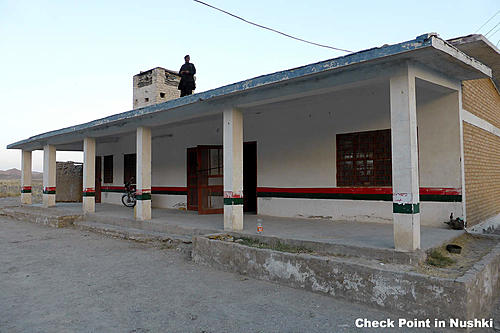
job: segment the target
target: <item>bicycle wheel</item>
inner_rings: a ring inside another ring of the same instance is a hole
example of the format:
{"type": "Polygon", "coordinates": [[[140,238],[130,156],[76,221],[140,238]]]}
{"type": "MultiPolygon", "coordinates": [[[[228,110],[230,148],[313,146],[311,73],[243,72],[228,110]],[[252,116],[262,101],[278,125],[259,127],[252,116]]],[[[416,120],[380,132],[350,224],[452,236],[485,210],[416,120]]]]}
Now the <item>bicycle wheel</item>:
{"type": "Polygon", "coordinates": [[[123,204],[127,207],[133,208],[136,204],[136,198],[128,194],[123,194],[121,199],[123,204]]]}

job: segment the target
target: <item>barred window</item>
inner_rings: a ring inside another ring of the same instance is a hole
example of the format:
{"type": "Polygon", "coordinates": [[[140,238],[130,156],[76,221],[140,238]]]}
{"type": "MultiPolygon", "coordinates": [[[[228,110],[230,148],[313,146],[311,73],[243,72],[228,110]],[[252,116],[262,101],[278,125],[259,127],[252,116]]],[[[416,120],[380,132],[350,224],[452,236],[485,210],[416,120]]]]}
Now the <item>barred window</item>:
{"type": "Polygon", "coordinates": [[[113,155],[106,155],[108,156],[104,156],[104,183],[113,183],[113,155]]]}
{"type": "Polygon", "coordinates": [[[337,186],[392,186],[391,129],[386,130],[382,130],[343,134],[337,134],[336,138],[337,146],[337,186]]]}

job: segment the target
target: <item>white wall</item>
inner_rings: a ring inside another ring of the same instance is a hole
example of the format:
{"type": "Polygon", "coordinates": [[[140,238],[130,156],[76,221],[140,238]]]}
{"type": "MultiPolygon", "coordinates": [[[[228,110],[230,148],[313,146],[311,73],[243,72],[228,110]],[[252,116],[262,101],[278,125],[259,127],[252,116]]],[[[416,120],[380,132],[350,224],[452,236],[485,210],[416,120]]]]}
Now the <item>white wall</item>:
{"type": "MultiPolygon", "coordinates": [[[[384,129],[390,129],[389,82],[382,82],[378,84],[263,106],[244,110],[244,141],[257,141],[258,167],[258,187],[336,187],[336,134],[384,129]]],[[[420,187],[460,187],[460,156],[457,99],[456,95],[429,94],[419,90],[417,96],[428,96],[417,100],[417,113],[419,130],[420,164],[420,187]]],[[[152,186],[186,187],[186,148],[201,145],[222,145],[222,117],[216,117],[199,123],[182,125],[174,128],[153,128],[152,186]]],[[[336,219],[392,223],[392,202],[351,200],[258,198],[258,212],[265,215],[306,217],[321,216],[336,219]]],[[[123,186],[123,153],[135,153],[135,132],[113,144],[97,144],[98,155],[114,154],[114,186],[123,186]]],[[[461,203],[421,202],[421,220],[423,225],[440,225],[453,211],[457,217],[461,215],[461,203]]],[[[153,195],[153,207],[181,208],[186,206],[186,195],[153,195]]],[[[103,193],[103,202],[120,203],[120,194],[103,193]]]]}

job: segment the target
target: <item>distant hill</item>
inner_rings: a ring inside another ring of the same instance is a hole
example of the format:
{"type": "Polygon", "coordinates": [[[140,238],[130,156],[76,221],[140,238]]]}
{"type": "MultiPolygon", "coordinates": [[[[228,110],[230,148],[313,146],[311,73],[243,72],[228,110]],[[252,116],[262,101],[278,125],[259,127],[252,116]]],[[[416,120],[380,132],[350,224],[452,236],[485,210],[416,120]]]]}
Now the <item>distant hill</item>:
{"type": "MultiPolygon", "coordinates": [[[[7,170],[0,170],[0,179],[20,179],[21,177],[21,170],[14,168],[7,170]]],[[[32,173],[32,179],[42,179],[43,177],[43,173],[34,171],[32,173]]]]}

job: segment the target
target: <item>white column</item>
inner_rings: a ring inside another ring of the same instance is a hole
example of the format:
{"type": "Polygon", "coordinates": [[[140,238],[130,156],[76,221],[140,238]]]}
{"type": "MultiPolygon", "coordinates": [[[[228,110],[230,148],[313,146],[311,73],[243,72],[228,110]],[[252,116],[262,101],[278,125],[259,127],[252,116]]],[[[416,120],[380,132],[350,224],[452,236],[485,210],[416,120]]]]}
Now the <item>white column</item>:
{"type": "Polygon", "coordinates": [[[51,145],[46,145],[43,149],[44,153],[43,160],[43,206],[48,207],[55,206],[56,188],[56,151],[55,146],[51,145]]]}
{"type": "Polygon", "coordinates": [[[28,204],[28,205],[32,203],[32,152],[23,150],[22,153],[21,170],[22,168],[21,179],[21,203],[24,204],[28,204]]]}
{"type": "Polygon", "coordinates": [[[224,230],[233,231],[238,231],[243,230],[243,116],[240,110],[234,109],[224,111],[223,116],[223,138],[224,170],[224,230]]]}
{"type": "Polygon", "coordinates": [[[136,136],[137,142],[136,188],[136,193],[137,203],[135,209],[135,218],[139,220],[151,220],[151,129],[146,127],[138,127],[136,136]]]}
{"type": "Polygon", "coordinates": [[[395,250],[400,251],[412,251],[420,248],[420,218],[418,156],[417,133],[415,77],[406,65],[402,70],[398,71],[390,80],[391,133],[392,139],[392,175],[393,197],[393,222],[395,250]]]}
{"type": "Polygon", "coordinates": [[[83,208],[84,213],[90,213],[95,212],[95,166],[96,144],[94,138],[84,138],[84,146],[83,181],[83,208]]]}

